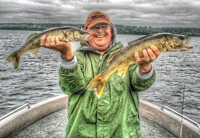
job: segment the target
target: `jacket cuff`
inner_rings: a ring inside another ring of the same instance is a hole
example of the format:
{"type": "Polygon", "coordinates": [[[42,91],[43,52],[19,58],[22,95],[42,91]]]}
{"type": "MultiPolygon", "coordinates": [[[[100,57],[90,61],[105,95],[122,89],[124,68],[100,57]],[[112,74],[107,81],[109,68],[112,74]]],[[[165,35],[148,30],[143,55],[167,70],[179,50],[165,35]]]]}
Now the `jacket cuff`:
{"type": "Polygon", "coordinates": [[[61,59],[61,66],[66,69],[71,69],[75,67],[77,63],[77,60],[75,54],[74,57],[70,60],[62,59],[64,58],[60,57],[61,59]]]}
{"type": "Polygon", "coordinates": [[[148,73],[144,74],[140,73],[138,68],[137,66],[136,73],[139,78],[143,80],[147,80],[147,79],[151,78],[154,72],[154,68],[152,67],[150,71],[148,73]]]}

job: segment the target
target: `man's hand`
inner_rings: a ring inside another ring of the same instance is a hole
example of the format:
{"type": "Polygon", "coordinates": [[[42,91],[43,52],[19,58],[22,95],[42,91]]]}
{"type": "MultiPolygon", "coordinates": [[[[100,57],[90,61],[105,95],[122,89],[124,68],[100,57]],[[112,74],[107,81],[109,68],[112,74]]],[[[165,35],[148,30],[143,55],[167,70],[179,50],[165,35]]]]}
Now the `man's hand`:
{"type": "Polygon", "coordinates": [[[138,65],[139,69],[139,71],[143,74],[148,73],[151,69],[152,66],[151,63],[152,62],[159,56],[160,52],[158,48],[153,45],[151,45],[150,48],[146,49],[148,50],[145,49],[141,52],[143,52],[143,57],[139,57],[139,56],[138,52],[135,52],[135,59],[138,65]]]}
{"type": "Polygon", "coordinates": [[[74,54],[73,55],[73,50],[70,43],[68,42],[64,42],[59,40],[58,37],[54,36],[48,36],[48,37],[45,35],[44,34],[41,38],[40,42],[40,46],[51,49],[57,51],[59,51],[61,54],[61,56],[63,59],[70,60],[73,58],[74,54]]]}

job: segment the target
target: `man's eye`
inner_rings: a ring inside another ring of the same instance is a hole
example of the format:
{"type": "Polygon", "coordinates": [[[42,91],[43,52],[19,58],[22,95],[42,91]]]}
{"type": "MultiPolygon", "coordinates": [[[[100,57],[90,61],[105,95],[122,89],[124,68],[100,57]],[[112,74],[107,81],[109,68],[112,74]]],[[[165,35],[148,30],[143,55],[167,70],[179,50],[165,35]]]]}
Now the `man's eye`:
{"type": "Polygon", "coordinates": [[[106,30],[108,27],[108,25],[101,25],[99,26],[94,26],[90,29],[95,30],[99,30],[100,28],[106,30]]]}
{"type": "Polygon", "coordinates": [[[95,27],[93,28],[95,29],[99,29],[99,27],[97,26],[95,27]]]}
{"type": "Polygon", "coordinates": [[[101,28],[106,29],[107,27],[107,25],[102,25],[101,28]]]}

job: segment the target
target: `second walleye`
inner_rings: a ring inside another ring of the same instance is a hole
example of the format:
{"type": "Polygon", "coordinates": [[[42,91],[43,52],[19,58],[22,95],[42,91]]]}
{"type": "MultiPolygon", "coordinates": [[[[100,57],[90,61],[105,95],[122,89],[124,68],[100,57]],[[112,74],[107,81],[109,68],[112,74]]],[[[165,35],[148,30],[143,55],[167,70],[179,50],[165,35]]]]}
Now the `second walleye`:
{"type": "Polygon", "coordinates": [[[191,38],[187,36],[174,34],[164,33],[160,33],[156,34],[143,37],[133,41],[129,42],[127,47],[123,48],[124,49],[119,49],[113,52],[110,56],[107,62],[107,67],[99,74],[92,80],[90,82],[87,86],[87,89],[92,90],[96,90],[97,97],[100,98],[101,96],[107,81],[110,75],[112,75],[115,71],[119,71],[117,73],[123,77],[126,73],[130,65],[134,63],[135,61],[134,55],[136,51],[138,52],[140,57],[143,57],[143,52],[142,54],[143,49],[149,49],[151,45],[155,45],[160,51],[160,52],[169,51],[175,51],[179,50],[184,51],[191,49],[188,45],[191,38]]]}
{"type": "Polygon", "coordinates": [[[62,27],[51,28],[40,33],[35,33],[30,35],[23,46],[18,50],[13,52],[7,59],[7,61],[12,62],[15,70],[18,68],[19,63],[21,55],[26,52],[30,50],[32,55],[36,55],[38,51],[40,48],[40,40],[43,35],[52,36],[57,36],[60,41],[72,42],[77,41],[89,41],[91,38],[89,33],[87,32],[74,27],[64,26],[62,27]]]}

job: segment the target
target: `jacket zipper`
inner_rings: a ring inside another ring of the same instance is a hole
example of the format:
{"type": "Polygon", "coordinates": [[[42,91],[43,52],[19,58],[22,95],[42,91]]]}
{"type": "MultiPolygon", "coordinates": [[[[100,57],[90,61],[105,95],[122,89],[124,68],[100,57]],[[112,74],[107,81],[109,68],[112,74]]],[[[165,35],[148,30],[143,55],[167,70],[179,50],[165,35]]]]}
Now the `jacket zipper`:
{"type": "MultiPolygon", "coordinates": [[[[97,130],[98,132],[98,127],[97,129],[98,125],[98,98],[97,101],[97,105],[96,118],[97,122],[96,127],[96,138],[98,137],[97,130]]],[[[100,58],[98,66],[98,73],[100,73],[101,69],[102,62],[103,56],[104,55],[100,55],[100,58]]]]}
{"type": "Polygon", "coordinates": [[[98,73],[100,73],[101,69],[102,61],[103,55],[100,55],[100,58],[98,68],[98,73]]]}

